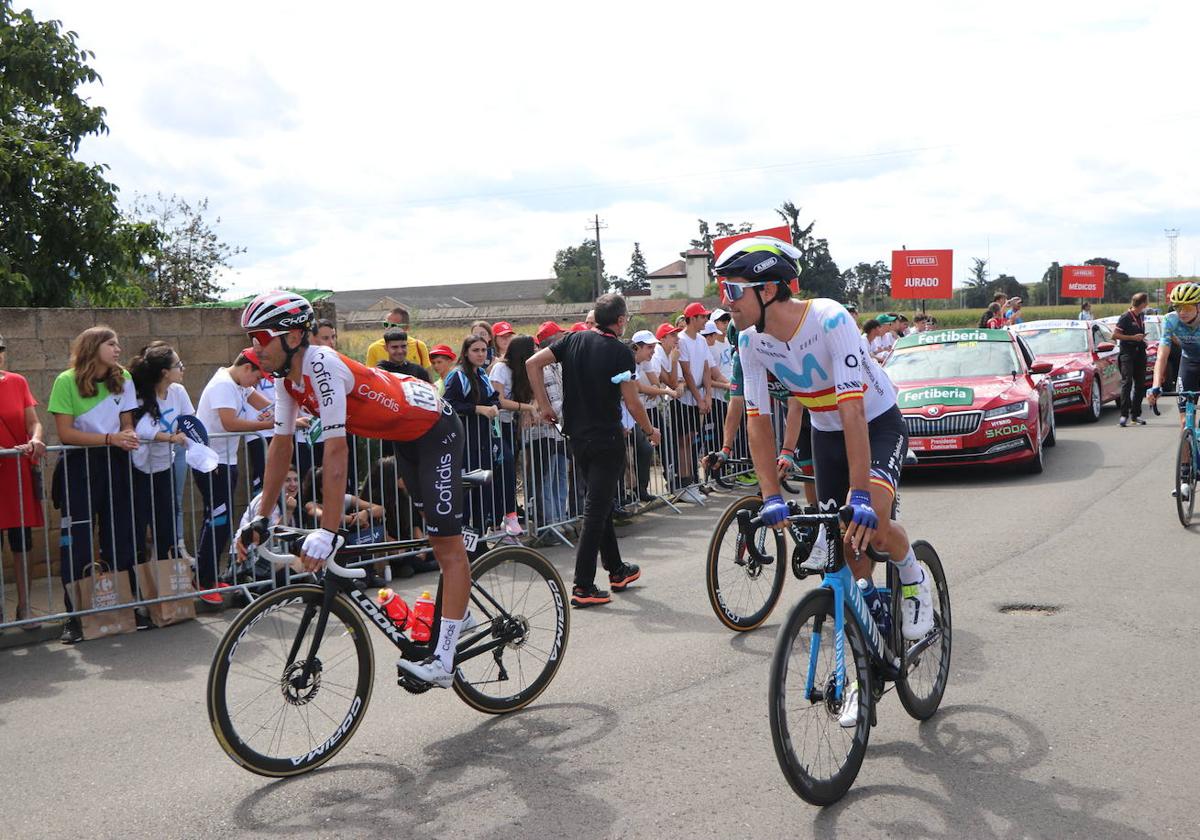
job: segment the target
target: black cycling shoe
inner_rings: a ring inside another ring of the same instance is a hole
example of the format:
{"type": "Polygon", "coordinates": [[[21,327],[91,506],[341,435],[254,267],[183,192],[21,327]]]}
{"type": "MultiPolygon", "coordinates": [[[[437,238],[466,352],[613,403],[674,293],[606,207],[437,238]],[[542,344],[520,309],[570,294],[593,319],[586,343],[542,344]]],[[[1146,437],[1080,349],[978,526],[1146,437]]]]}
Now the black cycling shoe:
{"type": "Polygon", "coordinates": [[[154,629],[154,625],[149,615],[139,611],[135,611],[135,618],[136,628],[138,631],[154,629]]]}
{"type": "Polygon", "coordinates": [[[609,580],[612,591],[617,592],[623,591],[632,583],[640,578],[640,567],[634,564],[623,563],[617,572],[609,574],[609,580]]]}

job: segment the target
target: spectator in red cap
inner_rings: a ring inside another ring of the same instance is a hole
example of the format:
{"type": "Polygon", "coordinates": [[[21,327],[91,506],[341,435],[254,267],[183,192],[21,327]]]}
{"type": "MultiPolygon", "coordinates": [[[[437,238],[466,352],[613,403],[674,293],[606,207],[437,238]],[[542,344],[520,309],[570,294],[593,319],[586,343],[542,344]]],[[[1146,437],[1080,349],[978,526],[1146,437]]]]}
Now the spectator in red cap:
{"type": "Polygon", "coordinates": [[[535,336],[535,341],[539,347],[545,346],[548,340],[554,336],[563,332],[563,328],[554,321],[545,321],[540,326],[535,336]]]}
{"type": "MultiPolygon", "coordinates": [[[[201,590],[215,587],[220,559],[225,553],[231,533],[233,496],[237,486],[238,470],[239,436],[221,436],[225,432],[255,432],[274,427],[274,418],[253,420],[240,416],[248,404],[261,411],[270,406],[265,397],[255,389],[263,374],[257,354],[252,348],[246,348],[237,356],[232,365],[218,369],[203,390],[195,413],[210,435],[210,446],[218,455],[218,465],[213,472],[203,473],[193,470],[193,477],[204,500],[203,525],[197,555],[197,581],[201,590]]],[[[219,594],[210,593],[199,597],[206,602],[219,606],[223,600],[219,594]]]]}
{"type": "Polygon", "coordinates": [[[697,484],[695,471],[697,447],[706,425],[710,425],[712,366],[707,342],[699,333],[707,322],[710,313],[700,302],[692,302],[684,309],[685,329],[679,336],[679,360],[682,371],[684,391],[678,403],[677,418],[679,438],[681,498],[697,504],[704,504],[704,496],[693,485],[697,484]]]}
{"type": "Polygon", "coordinates": [[[589,329],[588,325],[584,322],[575,322],[570,329],[570,332],[578,332],[583,331],[589,329]]]}
{"type": "Polygon", "coordinates": [[[493,336],[489,361],[489,369],[496,359],[503,358],[512,339],[516,333],[510,322],[500,321],[493,325],[493,336]]]}
{"type": "Polygon", "coordinates": [[[457,357],[453,350],[447,344],[438,344],[430,348],[431,365],[438,377],[436,385],[440,396],[444,395],[446,377],[452,369],[457,357]]]}

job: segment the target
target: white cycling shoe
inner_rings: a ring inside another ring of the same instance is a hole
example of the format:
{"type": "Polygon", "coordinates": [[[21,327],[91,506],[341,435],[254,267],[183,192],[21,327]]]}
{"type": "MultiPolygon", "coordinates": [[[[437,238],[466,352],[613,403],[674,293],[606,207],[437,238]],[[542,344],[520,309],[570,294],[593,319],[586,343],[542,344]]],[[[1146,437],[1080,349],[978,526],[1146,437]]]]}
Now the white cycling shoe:
{"type": "Polygon", "coordinates": [[[902,617],[902,637],[908,641],[916,641],[921,639],[933,629],[934,619],[931,582],[928,572],[922,568],[922,580],[918,583],[903,586],[901,607],[902,617]]]}
{"type": "Polygon", "coordinates": [[[854,728],[857,724],[859,709],[859,693],[858,684],[856,680],[847,686],[841,712],[839,716],[839,725],[843,728],[854,728]]]}
{"type": "Polygon", "coordinates": [[[453,684],[454,676],[454,671],[446,671],[440,659],[436,657],[430,657],[419,663],[401,658],[397,663],[398,667],[415,679],[443,689],[448,688],[453,684]]]}

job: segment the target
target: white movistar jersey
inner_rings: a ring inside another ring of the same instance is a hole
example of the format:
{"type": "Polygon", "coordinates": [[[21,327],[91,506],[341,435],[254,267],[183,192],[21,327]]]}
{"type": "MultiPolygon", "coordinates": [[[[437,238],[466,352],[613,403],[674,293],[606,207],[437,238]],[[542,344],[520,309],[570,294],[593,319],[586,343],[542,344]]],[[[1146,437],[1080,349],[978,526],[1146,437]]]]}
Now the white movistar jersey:
{"type": "Polygon", "coordinates": [[[892,384],[870,353],[852,318],[840,303],[829,299],[820,298],[807,301],[802,320],[794,334],[786,341],[760,334],[752,327],[740,333],[739,352],[745,385],[747,415],[771,414],[771,403],[767,373],[771,374],[811,412],[812,427],[824,431],[840,431],[843,427],[837,406],[846,399],[863,399],[867,422],[871,421],[896,405],[896,393],[892,384]]]}

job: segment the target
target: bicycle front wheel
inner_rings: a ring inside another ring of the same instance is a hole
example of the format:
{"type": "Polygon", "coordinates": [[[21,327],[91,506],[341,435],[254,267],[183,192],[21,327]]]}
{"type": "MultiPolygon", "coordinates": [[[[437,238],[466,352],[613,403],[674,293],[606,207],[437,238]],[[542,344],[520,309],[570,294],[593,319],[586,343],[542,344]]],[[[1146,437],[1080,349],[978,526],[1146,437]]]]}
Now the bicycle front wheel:
{"type": "Polygon", "coordinates": [[[219,643],[210,670],[207,693],[210,722],[221,748],[236,762],[251,772],[273,777],[293,776],[317,768],[337,754],[348,742],[364,718],[373,685],[374,665],[368,629],[356,609],[340,594],[334,599],[318,650],[311,649],[325,591],[319,585],[299,584],[278,589],[254,601],[236,617],[219,643]]]}
{"type": "Polygon", "coordinates": [[[846,645],[839,644],[835,624],[833,594],[824,588],[811,592],[794,607],[779,632],[769,678],[769,719],[774,749],[782,771],[796,794],[813,805],[828,805],[840,799],[851,787],[861,766],[869,739],[874,698],[872,676],[860,627],[850,618],[844,625],[846,645]],[[836,650],[843,649],[846,667],[841,698],[836,692],[836,650]],[[852,691],[857,693],[856,715],[852,691]]]}
{"type": "Polygon", "coordinates": [[[539,696],[553,679],[563,659],[570,631],[570,612],[567,608],[564,584],[556,569],[542,554],[523,546],[500,546],[481,557],[472,566],[471,610],[478,623],[460,639],[454,689],[466,703],[479,711],[497,714],[521,709],[539,696]],[[483,647],[491,648],[471,657],[471,651],[483,647]]]}
{"type": "Polygon", "coordinates": [[[1192,462],[1192,432],[1186,429],[1181,433],[1177,457],[1174,492],[1178,517],[1182,525],[1186,528],[1190,526],[1193,516],[1196,492],[1196,470],[1192,462]]]}
{"type": "Polygon", "coordinates": [[[785,540],[782,532],[765,527],[758,530],[755,536],[758,550],[775,561],[763,566],[751,557],[735,517],[742,511],[758,512],[763,502],[758,496],[747,496],[736,500],[721,516],[708,547],[706,567],[706,584],[710,603],[717,617],[730,629],[743,632],[754,629],[763,623],[773,610],[779,598],[784,581],[785,540]]]}
{"type": "MultiPolygon", "coordinates": [[[[929,543],[919,539],[911,544],[916,560],[932,579],[934,598],[934,627],[937,640],[914,656],[905,655],[905,674],[896,683],[896,690],[903,706],[910,716],[918,720],[926,720],[935,713],[943,697],[948,679],[951,654],[952,626],[948,587],[943,568],[937,553],[929,543]]],[[[910,651],[918,643],[906,643],[910,651]]]]}

